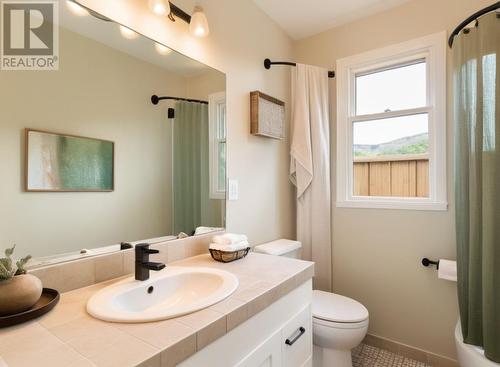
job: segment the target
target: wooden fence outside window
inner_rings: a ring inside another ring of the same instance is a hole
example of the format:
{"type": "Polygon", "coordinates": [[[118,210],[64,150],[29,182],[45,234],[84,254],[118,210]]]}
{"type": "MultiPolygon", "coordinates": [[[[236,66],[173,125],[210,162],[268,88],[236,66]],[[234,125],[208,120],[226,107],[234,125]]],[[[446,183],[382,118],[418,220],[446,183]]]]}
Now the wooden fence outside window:
{"type": "Polygon", "coordinates": [[[402,155],[367,157],[354,157],[354,196],[386,196],[409,197],[429,197],[429,158],[428,154],[415,154],[413,155],[402,155]]]}

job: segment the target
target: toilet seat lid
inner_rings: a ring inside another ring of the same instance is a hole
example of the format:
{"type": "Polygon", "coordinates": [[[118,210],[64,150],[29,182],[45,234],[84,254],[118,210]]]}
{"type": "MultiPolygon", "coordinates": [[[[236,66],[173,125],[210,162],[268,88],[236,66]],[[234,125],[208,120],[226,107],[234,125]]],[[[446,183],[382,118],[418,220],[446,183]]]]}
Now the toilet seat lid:
{"type": "Polygon", "coordinates": [[[324,320],[341,323],[355,323],[367,320],[369,316],[368,310],[360,303],[350,298],[332,293],[317,290],[313,290],[312,311],[313,317],[324,320]]]}

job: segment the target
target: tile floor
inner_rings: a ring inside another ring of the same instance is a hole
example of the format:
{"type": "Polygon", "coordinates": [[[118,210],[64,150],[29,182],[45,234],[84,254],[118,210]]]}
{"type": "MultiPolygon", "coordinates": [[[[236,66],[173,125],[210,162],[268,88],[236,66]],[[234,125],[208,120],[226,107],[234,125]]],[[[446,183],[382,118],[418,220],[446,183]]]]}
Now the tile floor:
{"type": "Polygon", "coordinates": [[[411,359],[405,357],[382,349],[364,344],[361,344],[352,351],[353,367],[431,367],[430,365],[411,359]]]}

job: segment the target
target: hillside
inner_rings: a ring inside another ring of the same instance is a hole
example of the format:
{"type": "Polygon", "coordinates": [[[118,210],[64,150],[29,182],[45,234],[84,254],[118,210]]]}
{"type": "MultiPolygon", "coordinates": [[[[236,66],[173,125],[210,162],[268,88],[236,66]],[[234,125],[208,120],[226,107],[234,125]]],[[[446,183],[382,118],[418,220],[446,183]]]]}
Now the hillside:
{"type": "Polygon", "coordinates": [[[422,154],[428,152],[428,133],[424,133],[398,139],[388,142],[375,145],[366,145],[354,144],[354,156],[358,157],[369,156],[386,155],[409,154],[422,154]]]}

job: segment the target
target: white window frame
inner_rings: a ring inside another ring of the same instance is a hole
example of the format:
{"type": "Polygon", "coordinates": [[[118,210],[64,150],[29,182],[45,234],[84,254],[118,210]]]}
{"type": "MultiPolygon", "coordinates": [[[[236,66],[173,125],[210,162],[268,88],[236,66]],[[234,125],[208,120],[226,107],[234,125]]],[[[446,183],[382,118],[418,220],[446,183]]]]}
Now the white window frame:
{"type": "MultiPolygon", "coordinates": [[[[215,199],[224,200],[226,197],[226,190],[219,190],[219,174],[218,176],[219,168],[219,144],[221,141],[218,137],[218,128],[221,111],[220,106],[222,105],[226,105],[226,92],[217,92],[209,95],[208,102],[209,100],[209,177],[209,190],[210,199],[215,199]]],[[[226,144],[226,154],[227,152],[227,135],[225,140],[226,144]]],[[[227,133],[227,125],[226,127],[226,135],[227,133]]],[[[226,183],[224,183],[224,187],[226,187],[226,183]]]]}
{"type": "Polygon", "coordinates": [[[336,185],[337,207],[430,210],[447,210],[446,138],[446,32],[441,32],[402,43],[337,60],[337,152],[336,185]],[[429,197],[393,197],[371,196],[356,196],[352,193],[354,189],[353,156],[353,134],[352,129],[354,121],[363,121],[416,114],[427,113],[429,121],[429,197]],[[395,66],[425,58],[427,65],[427,107],[395,111],[359,116],[355,116],[355,75],[361,73],[395,66]]]}

